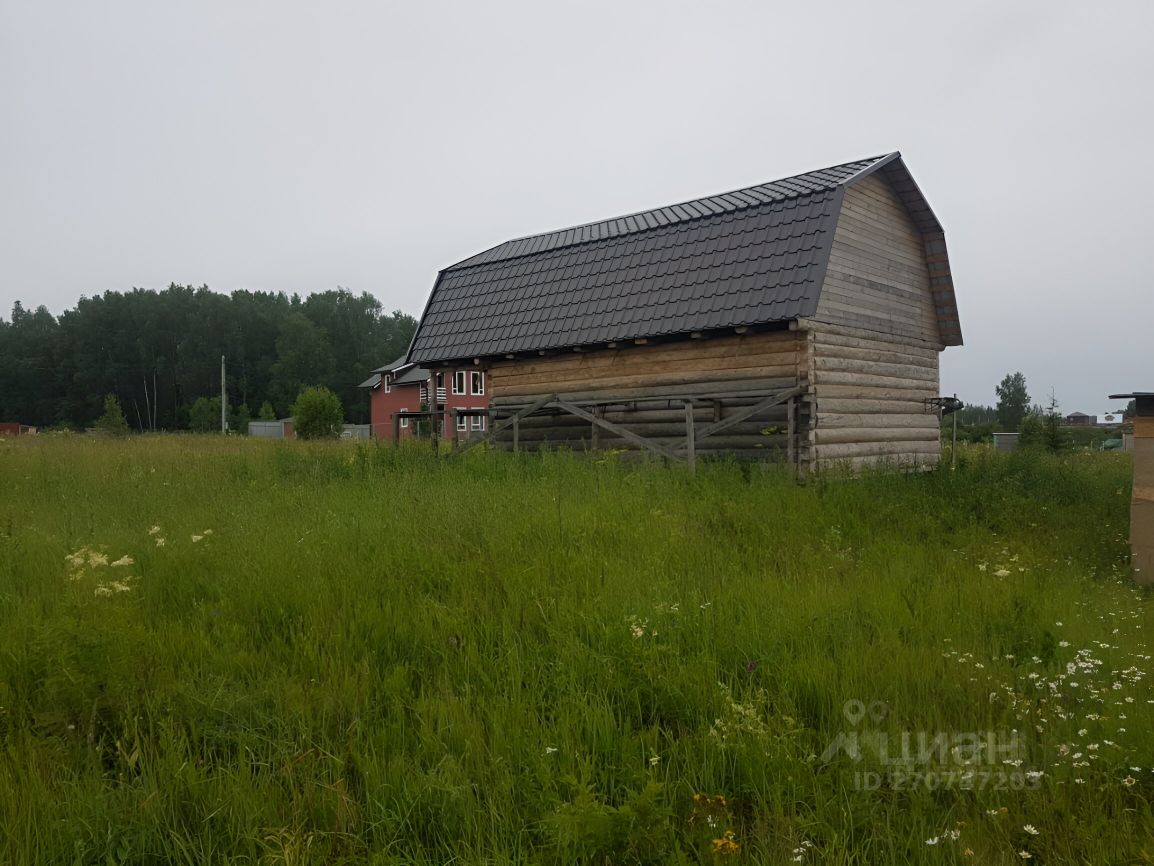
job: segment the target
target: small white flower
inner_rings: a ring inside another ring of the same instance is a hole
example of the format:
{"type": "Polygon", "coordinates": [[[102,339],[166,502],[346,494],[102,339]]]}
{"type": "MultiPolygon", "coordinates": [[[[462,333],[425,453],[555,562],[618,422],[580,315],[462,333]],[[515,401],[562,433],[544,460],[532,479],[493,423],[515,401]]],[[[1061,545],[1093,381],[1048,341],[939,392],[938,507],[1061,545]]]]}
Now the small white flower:
{"type": "Polygon", "coordinates": [[[159,534],[161,531],[161,527],[158,525],[154,525],[148,530],[148,534],[151,536],[159,534]]]}
{"type": "Polygon", "coordinates": [[[192,534],[191,539],[192,543],[198,543],[205,537],[201,534],[192,534]]]}
{"type": "Polygon", "coordinates": [[[111,563],[111,567],[124,567],[134,565],[134,560],[128,555],[126,555],[111,563]]]}
{"type": "Polygon", "coordinates": [[[1023,830],[1027,833],[1031,835],[1035,836],[1039,835],[1039,831],[1031,824],[1027,824],[1023,826],[1023,830]]]}
{"type": "Polygon", "coordinates": [[[926,840],[925,843],[928,846],[932,846],[937,845],[940,840],[940,837],[933,837],[926,840]]]}
{"type": "Polygon", "coordinates": [[[557,747],[547,746],[545,749],[545,755],[550,755],[555,753],[558,751],[557,747]]]}
{"type": "Polygon", "coordinates": [[[1032,854],[1025,850],[1018,851],[1018,856],[1022,859],[1032,859],[1032,854]]]}
{"type": "Polygon", "coordinates": [[[1136,784],[1137,780],[1129,775],[1122,780],[1122,784],[1127,787],[1131,787],[1136,784]]]}

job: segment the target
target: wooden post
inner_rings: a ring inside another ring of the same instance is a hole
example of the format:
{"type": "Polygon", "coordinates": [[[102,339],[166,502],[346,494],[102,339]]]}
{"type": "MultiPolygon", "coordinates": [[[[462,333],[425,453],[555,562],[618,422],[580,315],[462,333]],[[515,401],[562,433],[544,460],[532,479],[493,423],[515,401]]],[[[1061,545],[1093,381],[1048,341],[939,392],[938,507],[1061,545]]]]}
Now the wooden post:
{"type": "Polygon", "coordinates": [[[696,457],[695,446],[694,404],[688,400],[684,402],[686,430],[687,463],[691,473],[695,473],[695,461],[696,457]]]}
{"type": "Polygon", "coordinates": [[[519,450],[519,437],[520,415],[514,415],[512,422],[512,431],[513,435],[512,446],[513,451],[516,452],[519,450]]]}
{"type": "Polygon", "coordinates": [[[792,467],[796,461],[795,446],[794,438],[796,421],[795,422],[796,404],[795,398],[791,397],[787,403],[787,463],[792,467]]]}
{"type": "Polygon", "coordinates": [[[393,438],[395,446],[399,447],[400,441],[400,428],[401,419],[398,414],[394,413],[393,416],[393,438]]]}
{"type": "MultiPolygon", "coordinates": [[[[600,447],[600,440],[599,425],[595,423],[591,423],[591,449],[596,452],[600,447]]],[[[603,418],[604,414],[604,407],[594,407],[594,414],[599,418],[603,418]]]]}
{"type": "Polygon", "coordinates": [[[452,429],[452,447],[453,451],[457,450],[459,446],[459,427],[458,422],[460,408],[453,408],[449,413],[452,429]]]}
{"type": "Polygon", "coordinates": [[[1132,458],[1133,476],[1130,529],[1131,563],[1135,582],[1144,585],[1154,585],[1154,392],[1136,392],[1132,394],[1111,395],[1110,399],[1134,399],[1135,409],[1132,458]]]}
{"type": "Polygon", "coordinates": [[[427,405],[430,413],[429,417],[430,429],[430,438],[434,455],[439,454],[438,418],[437,413],[438,401],[437,403],[436,372],[430,368],[427,388],[428,390],[428,400],[427,405]]]}

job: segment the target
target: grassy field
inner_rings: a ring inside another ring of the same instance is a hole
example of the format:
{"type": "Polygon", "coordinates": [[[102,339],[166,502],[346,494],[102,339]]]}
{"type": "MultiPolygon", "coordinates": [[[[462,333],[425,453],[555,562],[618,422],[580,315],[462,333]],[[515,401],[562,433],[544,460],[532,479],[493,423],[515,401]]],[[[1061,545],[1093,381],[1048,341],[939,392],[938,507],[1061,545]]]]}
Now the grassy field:
{"type": "Polygon", "coordinates": [[[1154,692],[1149,683],[1153,602],[1125,578],[1129,467],[1125,455],[1085,454],[1048,458],[965,452],[956,472],[816,480],[802,487],[775,473],[731,464],[669,469],[566,457],[471,454],[457,461],[372,446],[183,437],[112,440],[41,437],[0,443],[0,864],[531,863],[1109,864],[1154,862],[1154,692]]]}

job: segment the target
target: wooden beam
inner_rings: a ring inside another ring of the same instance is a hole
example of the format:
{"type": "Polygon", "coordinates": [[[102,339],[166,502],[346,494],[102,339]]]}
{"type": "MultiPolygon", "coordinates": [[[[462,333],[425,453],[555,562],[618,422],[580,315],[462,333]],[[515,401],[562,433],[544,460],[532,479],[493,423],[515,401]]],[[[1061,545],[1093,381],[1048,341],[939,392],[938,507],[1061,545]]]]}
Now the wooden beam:
{"type": "Polygon", "coordinates": [[[464,453],[482,442],[491,441],[496,434],[511,426],[514,426],[514,434],[515,446],[519,430],[519,422],[521,418],[526,417],[539,410],[557,398],[555,394],[550,394],[519,410],[511,418],[491,427],[487,436],[473,440],[457,453],[464,453]]]}
{"type": "Polygon", "coordinates": [[[559,399],[554,401],[554,405],[571,414],[595,424],[624,439],[664,457],[675,460],[682,459],[674,451],[650,441],[621,426],[598,417],[578,406],[559,399]]]}
{"type": "Polygon", "coordinates": [[[787,403],[787,462],[792,466],[796,461],[795,446],[796,404],[795,398],[790,397],[787,403]]]}
{"type": "Polygon", "coordinates": [[[685,413],[687,461],[689,469],[691,473],[695,471],[695,460],[696,456],[695,445],[695,436],[694,407],[692,402],[686,401],[684,405],[685,413]]]}
{"type": "MultiPolygon", "coordinates": [[[[768,397],[751,406],[740,409],[728,417],[709,425],[696,433],[697,439],[703,439],[735,425],[759,413],[782,403],[804,392],[804,386],[798,386],[768,397]]],[[[679,451],[686,446],[684,442],[677,447],[679,451]]]]}

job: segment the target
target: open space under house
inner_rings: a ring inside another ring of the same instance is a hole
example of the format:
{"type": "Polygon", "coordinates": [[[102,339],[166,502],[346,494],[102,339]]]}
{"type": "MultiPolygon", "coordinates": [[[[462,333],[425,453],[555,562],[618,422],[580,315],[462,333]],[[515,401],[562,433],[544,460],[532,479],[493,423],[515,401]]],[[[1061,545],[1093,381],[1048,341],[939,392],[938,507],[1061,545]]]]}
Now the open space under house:
{"type": "Polygon", "coordinates": [[[803,469],[843,461],[857,467],[880,461],[933,465],[939,458],[939,354],[963,343],[943,229],[897,152],[701,199],[506,242],[440,272],[410,349],[408,362],[434,371],[469,367],[486,373],[490,406],[490,439],[503,448],[551,447],[640,449],[677,459],[716,454],[787,460],[803,469]]]}

